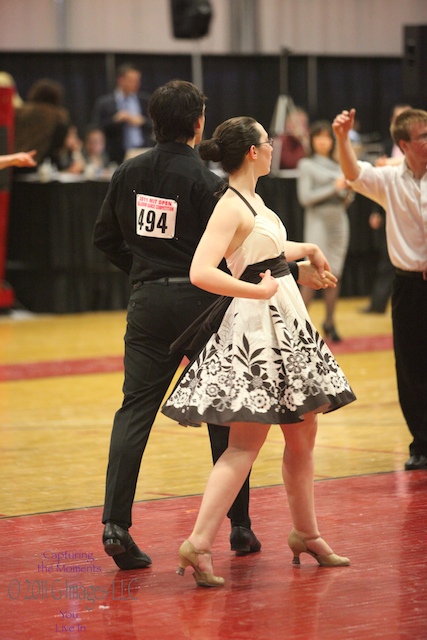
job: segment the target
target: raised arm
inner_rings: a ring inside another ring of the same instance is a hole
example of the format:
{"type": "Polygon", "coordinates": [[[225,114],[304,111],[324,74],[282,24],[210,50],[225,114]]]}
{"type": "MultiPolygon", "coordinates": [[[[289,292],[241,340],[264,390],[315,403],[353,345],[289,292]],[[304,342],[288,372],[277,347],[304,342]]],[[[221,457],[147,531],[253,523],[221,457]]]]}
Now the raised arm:
{"type": "Polygon", "coordinates": [[[355,115],[355,109],[351,109],[350,111],[345,110],[335,117],[332,125],[336,138],[339,161],[344,174],[345,178],[351,181],[355,180],[358,176],[360,172],[360,168],[357,162],[357,158],[351,142],[349,138],[349,132],[353,127],[355,115]]]}

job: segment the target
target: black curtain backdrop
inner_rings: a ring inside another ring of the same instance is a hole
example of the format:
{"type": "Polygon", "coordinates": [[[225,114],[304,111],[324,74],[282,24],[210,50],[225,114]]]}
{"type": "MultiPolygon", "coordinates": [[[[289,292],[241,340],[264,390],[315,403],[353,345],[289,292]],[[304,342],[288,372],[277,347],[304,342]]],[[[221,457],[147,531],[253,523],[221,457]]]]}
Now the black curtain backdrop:
{"type": "Polygon", "coordinates": [[[357,116],[361,124],[361,132],[367,134],[378,132],[384,140],[389,138],[389,128],[390,112],[393,105],[405,100],[402,89],[402,62],[400,58],[352,58],[324,57],[318,59],[318,117],[331,120],[343,109],[355,107],[357,111],[357,116]]]}
{"type": "Polygon", "coordinates": [[[224,120],[237,115],[246,115],[254,117],[268,129],[271,121],[279,90],[279,58],[275,56],[249,56],[238,55],[234,56],[208,56],[203,59],[204,91],[208,97],[207,110],[206,132],[207,136],[211,135],[215,127],[224,120]]]}
{"type": "MultiPolygon", "coordinates": [[[[321,118],[331,120],[344,108],[356,107],[363,135],[375,133],[377,138],[388,140],[390,110],[393,105],[406,100],[403,90],[403,66],[401,58],[367,57],[289,56],[287,67],[288,92],[296,104],[307,110],[311,121],[321,118]],[[317,102],[313,101],[313,92],[308,88],[309,69],[316,68],[317,102]]],[[[82,135],[90,121],[95,100],[114,87],[114,67],[124,62],[133,62],[142,70],[142,89],[150,94],[156,87],[174,78],[192,80],[192,55],[153,55],[136,53],[0,52],[0,70],[9,72],[14,78],[20,95],[24,99],[33,82],[43,77],[49,77],[62,83],[65,89],[65,105],[82,135]]],[[[238,115],[252,115],[268,129],[281,88],[281,56],[241,55],[219,56],[202,56],[203,88],[208,98],[205,136],[209,137],[217,125],[226,118],[238,115]]],[[[369,295],[374,277],[377,251],[368,220],[372,205],[371,201],[358,197],[350,208],[351,242],[342,281],[342,296],[369,295]]],[[[283,212],[289,235],[294,240],[302,240],[302,211],[296,199],[295,181],[270,176],[260,180],[258,191],[279,215],[283,212]]],[[[123,304],[122,300],[108,300],[102,292],[103,283],[108,281],[107,290],[111,289],[110,279],[123,275],[106,272],[95,276],[91,265],[84,274],[90,278],[90,284],[80,275],[78,282],[90,293],[91,298],[79,296],[70,301],[59,293],[57,297],[63,307],[54,310],[61,312],[67,309],[115,308],[123,304]]],[[[22,278],[21,253],[13,254],[16,248],[13,241],[14,216],[11,210],[9,258],[9,277],[22,278]]],[[[60,215],[71,233],[73,227],[67,216],[60,215]]],[[[47,271],[50,278],[56,274],[50,266],[47,271]]],[[[90,207],[91,212],[99,210],[99,203],[90,207]]],[[[21,207],[18,203],[17,220],[21,217],[21,207]]],[[[425,108],[424,104],[412,102],[413,106],[425,108]]],[[[118,290],[124,290],[123,283],[118,283],[118,290]]],[[[73,279],[77,275],[72,263],[73,279]]],[[[62,195],[67,189],[60,189],[62,195]]]]}
{"type": "MultiPolygon", "coordinates": [[[[317,109],[309,105],[308,78],[308,56],[289,56],[288,57],[288,91],[296,104],[308,110],[311,121],[319,118],[331,120],[341,109],[355,106],[364,133],[378,132],[385,139],[388,135],[390,109],[394,104],[405,100],[402,89],[402,62],[400,58],[316,57],[317,73],[317,109]]],[[[69,109],[72,119],[82,133],[89,122],[96,98],[111,89],[111,79],[108,75],[112,60],[117,65],[130,60],[142,69],[142,89],[150,93],[158,86],[174,78],[192,80],[192,55],[154,55],[134,53],[82,53],[0,52],[0,70],[9,72],[14,78],[21,97],[25,99],[28,90],[34,81],[43,77],[50,77],[62,83],[65,89],[65,106],[69,109]]],[[[256,55],[202,56],[204,92],[208,95],[206,134],[210,135],[217,124],[231,116],[246,114],[255,117],[268,129],[280,87],[280,57],[256,55]]],[[[426,105],[413,104],[419,108],[426,105]]]]}

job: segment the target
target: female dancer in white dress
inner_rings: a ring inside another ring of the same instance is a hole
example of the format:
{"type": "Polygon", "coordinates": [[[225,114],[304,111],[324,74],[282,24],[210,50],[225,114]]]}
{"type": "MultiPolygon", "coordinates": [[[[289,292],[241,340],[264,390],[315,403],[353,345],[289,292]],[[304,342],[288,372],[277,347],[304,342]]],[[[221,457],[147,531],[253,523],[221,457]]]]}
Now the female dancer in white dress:
{"type": "Polygon", "coordinates": [[[180,548],[180,575],[188,565],[193,567],[195,580],[199,586],[214,587],[224,585],[224,579],[213,574],[211,548],[223,520],[258,454],[272,423],[280,424],[286,443],[283,459],[283,477],[294,527],[287,539],[297,565],[302,551],[311,554],[323,566],[341,566],[350,564],[348,558],[337,556],[320,536],[315,515],[313,483],[314,471],[313,454],[317,425],[317,413],[329,411],[354,401],[355,397],[344,375],[311,322],[295,281],[289,272],[285,258],[295,260],[308,255],[321,274],[328,265],[321,251],[313,244],[288,242],[283,224],[255,192],[257,179],[270,171],[272,145],[264,128],[250,117],[231,118],[216,128],[212,139],[200,144],[200,156],[206,160],[220,161],[229,178],[229,188],[218,202],[194,256],[190,272],[192,284],[226,297],[228,305],[219,327],[188,365],[161,411],[182,424],[195,425],[209,421],[230,426],[229,447],[217,462],[210,475],[193,532],[180,548]],[[217,268],[224,255],[232,276],[217,268]]]}

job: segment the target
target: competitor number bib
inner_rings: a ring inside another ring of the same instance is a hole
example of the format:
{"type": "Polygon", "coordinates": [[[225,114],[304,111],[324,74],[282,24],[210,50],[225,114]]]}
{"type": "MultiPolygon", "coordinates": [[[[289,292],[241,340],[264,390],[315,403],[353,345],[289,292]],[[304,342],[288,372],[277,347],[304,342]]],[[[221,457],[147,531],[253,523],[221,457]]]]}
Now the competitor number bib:
{"type": "Polygon", "coordinates": [[[151,238],[175,238],[177,205],[176,201],[143,194],[136,194],[136,231],[137,235],[151,238]]]}

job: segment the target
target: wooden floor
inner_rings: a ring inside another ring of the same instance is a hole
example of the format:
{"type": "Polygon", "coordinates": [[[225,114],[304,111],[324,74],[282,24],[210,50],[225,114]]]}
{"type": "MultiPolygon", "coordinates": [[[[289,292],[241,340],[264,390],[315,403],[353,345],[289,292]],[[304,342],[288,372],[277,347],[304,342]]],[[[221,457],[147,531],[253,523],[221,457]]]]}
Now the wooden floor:
{"type": "MultiPolygon", "coordinates": [[[[34,316],[23,313],[0,317],[0,433],[1,465],[0,524],[2,567],[0,574],[3,614],[0,619],[0,640],[46,639],[71,636],[93,640],[130,638],[149,640],[168,638],[271,640],[420,639],[427,638],[427,586],[426,575],[427,511],[427,472],[403,472],[410,438],[397,402],[390,315],[360,314],[366,299],[340,300],[336,324],[345,341],[332,347],[359,400],[332,415],[321,416],[316,451],[316,493],[321,530],[337,552],[351,557],[351,568],[329,569],[317,567],[309,557],[299,569],[294,568],[285,541],[291,525],[281,480],[282,437],[279,428],[273,426],[252,472],[251,511],[253,526],[264,547],[259,555],[237,559],[228,551],[228,521],[222,529],[214,550],[216,572],[227,579],[224,590],[197,590],[188,572],[183,579],[174,574],[178,545],[190,532],[211,464],[207,429],[183,429],[159,413],[143,460],[134,510],[133,536],[153,558],[152,568],[137,572],[120,572],[102,550],[100,518],[112,417],[121,400],[124,311],[64,316],[34,316]]],[[[317,327],[322,323],[323,306],[317,300],[309,311],[317,327]]]]}

